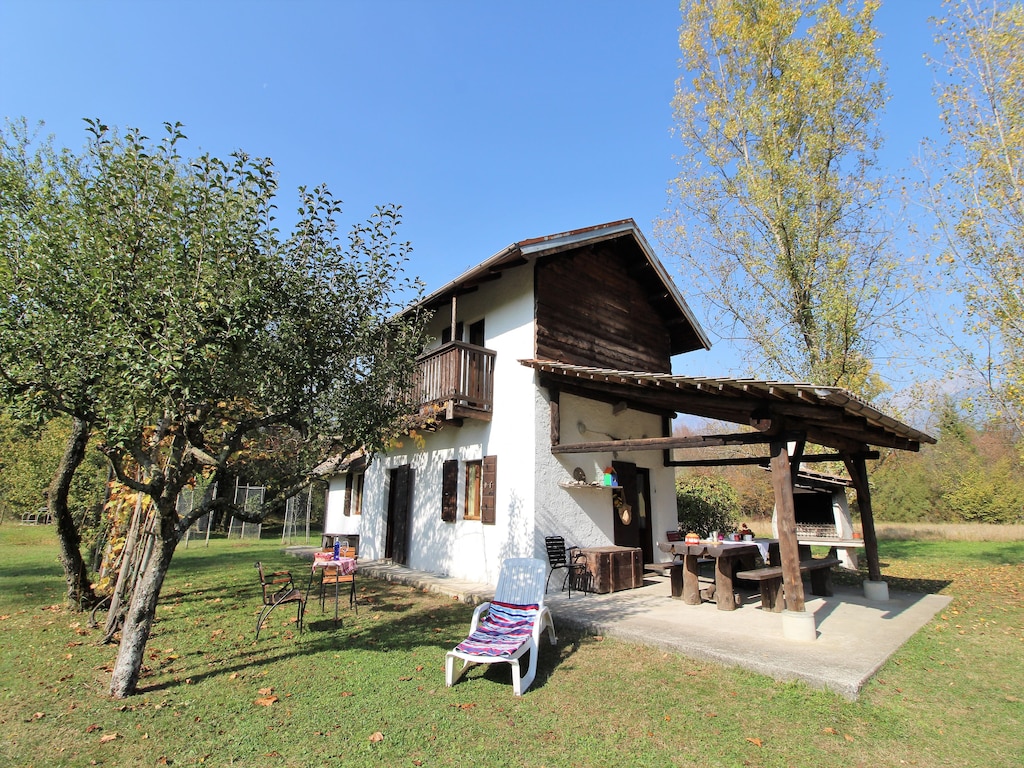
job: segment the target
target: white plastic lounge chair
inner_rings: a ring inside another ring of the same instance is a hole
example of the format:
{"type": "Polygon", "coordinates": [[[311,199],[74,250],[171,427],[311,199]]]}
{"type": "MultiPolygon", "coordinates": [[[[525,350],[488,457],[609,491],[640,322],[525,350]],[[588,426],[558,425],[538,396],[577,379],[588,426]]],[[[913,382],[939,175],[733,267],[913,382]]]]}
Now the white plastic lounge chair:
{"type": "Polygon", "coordinates": [[[528,558],[511,558],[503,562],[493,600],[479,605],[474,612],[468,637],[447,654],[445,660],[446,686],[452,686],[472,664],[510,663],[512,670],[513,693],[519,697],[532,683],[536,675],[538,652],[543,631],[547,628],[551,645],[556,645],[557,641],[550,612],[544,604],[547,565],[543,560],[528,558]],[[526,674],[521,676],[520,658],[529,651],[529,662],[526,674]],[[455,658],[463,659],[462,669],[455,670],[455,658]]]}

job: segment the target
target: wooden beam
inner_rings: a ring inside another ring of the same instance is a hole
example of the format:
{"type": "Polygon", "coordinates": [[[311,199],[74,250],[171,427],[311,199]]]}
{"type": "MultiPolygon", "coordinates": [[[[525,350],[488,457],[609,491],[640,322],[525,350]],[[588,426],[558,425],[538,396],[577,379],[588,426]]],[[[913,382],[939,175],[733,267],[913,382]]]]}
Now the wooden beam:
{"type": "Polygon", "coordinates": [[[799,560],[799,549],[796,531],[792,476],[786,442],[774,441],[771,445],[771,473],[777,513],[776,520],[778,531],[786,608],[791,611],[803,612],[805,608],[805,600],[799,560]]]}
{"type": "MultiPolygon", "coordinates": [[[[666,415],[662,417],[662,436],[672,436],[672,418],[666,415]]],[[[662,461],[664,467],[672,466],[672,453],[671,449],[667,448],[663,449],[662,461]]]]}
{"type": "MultiPolygon", "coordinates": [[[[737,445],[762,444],[779,439],[779,435],[769,436],[757,432],[720,435],[696,436],[678,437],[680,436],[597,441],[559,445],[552,445],[552,454],[588,453],[592,452],[652,450],[672,448],[686,448],[737,445]]],[[[789,435],[789,439],[798,439],[797,434],[789,435]]]]}
{"type": "Polygon", "coordinates": [[[878,554],[878,544],[874,524],[869,483],[865,460],[861,457],[847,457],[844,462],[852,480],[857,494],[857,499],[862,525],[869,579],[873,581],[881,581],[882,579],[878,554]]]}
{"type": "MultiPolygon", "coordinates": [[[[767,409],[774,415],[797,419],[807,432],[809,441],[841,451],[856,453],[865,443],[865,434],[870,435],[872,444],[896,449],[918,451],[920,442],[887,434],[883,429],[871,427],[863,418],[846,414],[840,406],[785,400],[778,397],[762,398],[746,394],[738,389],[715,384],[713,389],[703,390],[698,387],[634,383],[623,377],[607,380],[582,374],[573,376],[541,372],[541,384],[548,387],[557,386],[559,382],[575,382],[571,390],[583,397],[594,397],[598,392],[606,402],[616,402],[625,398],[631,402],[631,406],[682,413],[747,425],[752,413],[767,409]]],[[[563,386],[563,391],[571,391],[569,387],[563,386]]]]}
{"type": "MultiPolygon", "coordinates": [[[[681,467],[711,467],[734,466],[763,466],[767,468],[771,462],[769,456],[755,457],[739,457],[708,459],[702,459],[680,460],[670,459],[666,466],[681,467]]],[[[844,461],[848,455],[841,453],[830,453],[828,454],[816,454],[801,456],[801,463],[817,463],[839,461],[844,461]]],[[[864,455],[864,459],[878,459],[880,454],[876,451],[867,451],[864,455]]]]}
{"type": "Polygon", "coordinates": [[[549,388],[550,439],[552,447],[560,444],[560,390],[556,388],[549,388]]]}

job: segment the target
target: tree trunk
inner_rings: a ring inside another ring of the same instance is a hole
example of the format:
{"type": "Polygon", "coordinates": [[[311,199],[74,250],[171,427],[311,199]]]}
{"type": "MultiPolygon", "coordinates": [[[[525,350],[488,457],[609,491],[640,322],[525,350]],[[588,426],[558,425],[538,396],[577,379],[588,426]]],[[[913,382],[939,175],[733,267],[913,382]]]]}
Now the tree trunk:
{"type": "Polygon", "coordinates": [[[177,544],[175,497],[169,500],[162,495],[158,503],[158,530],[154,531],[152,554],[146,563],[137,582],[126,614],[118,652],[111,679],[110,694],[115,698],[123,698],[135,694],[144,658],[145,648],[151,632],[161,589],[177,544]]]}
{"type": "MultiPolygon", "coordinates": [[[[124,603],[130,604],[130,599],[138,580],[141,558],[137,555],[138,549],[137,544],[143,524],[144,509],[142,493],[136,495],[136,500],[125,541],[121,551],[117,577],[110,604],[102,643],[109,643],[122,624],[125,611],[124,603]]],[[[148,514],[145,526],[148,530],[148,514]]]]}
{"type": "Polygon", "coordinates": [[[87,567],[81,553],[81,538],[68,506],[68,498],[73,477],[83,460],[92,425],[88,421],[75,417],[72,421],[72,429],[59,465],[48,489],[48,509],[55,523],[60,549],[60,561],[64,569],[67,586],[67,600],[70,605],[80,610],[93,607],[99,600],[92,587],[87,567]]]}

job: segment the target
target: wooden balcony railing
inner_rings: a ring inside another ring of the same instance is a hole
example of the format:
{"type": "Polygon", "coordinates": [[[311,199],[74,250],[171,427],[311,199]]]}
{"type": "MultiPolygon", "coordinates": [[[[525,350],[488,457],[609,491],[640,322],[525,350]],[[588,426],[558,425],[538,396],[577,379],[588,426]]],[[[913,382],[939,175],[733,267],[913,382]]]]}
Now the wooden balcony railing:
{"type": "Polygon", "coordinates": [[[495,351],[458,341],[445,344],[421,356],[418,361],[418,399],[421,406],[432,404],[447,406],[448,418],[478,414],[483,418],[488,418],[493,408],[493,382],[495,351]]]}

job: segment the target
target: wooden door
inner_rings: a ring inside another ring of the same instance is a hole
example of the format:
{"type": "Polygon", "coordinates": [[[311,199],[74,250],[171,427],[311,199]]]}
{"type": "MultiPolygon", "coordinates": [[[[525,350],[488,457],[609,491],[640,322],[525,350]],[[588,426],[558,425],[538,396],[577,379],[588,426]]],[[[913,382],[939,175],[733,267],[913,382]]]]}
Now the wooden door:
{"type": "Polygon", "coordinates": [[[634,463],[616,461],[612,463],[620,489],[613,492],[612,504],[613,510],[613,522],[614,544],[618,546],[631,547],[640,547],[640,529],[638,519],[637,467],[634,463]]]}
{"type": "Polygon", "coordinates": [[[637,468],[636,475],[637,503],[636,517],[639,528],[640,547],[643,553],[643,563],[649,563],[655,562],[654,551],[654,542],[651,511],[651,493],[650,470],[646,468],[637,468]]]}
{"type": "Polygon", "coordinates": [[[394,562],[400,564],[408,564],[409,522],[412,493],[412,469],[410,465],[403,465],[390,471],[390,482],[385,549],[385,558],[389,558],[394,562]]]}

